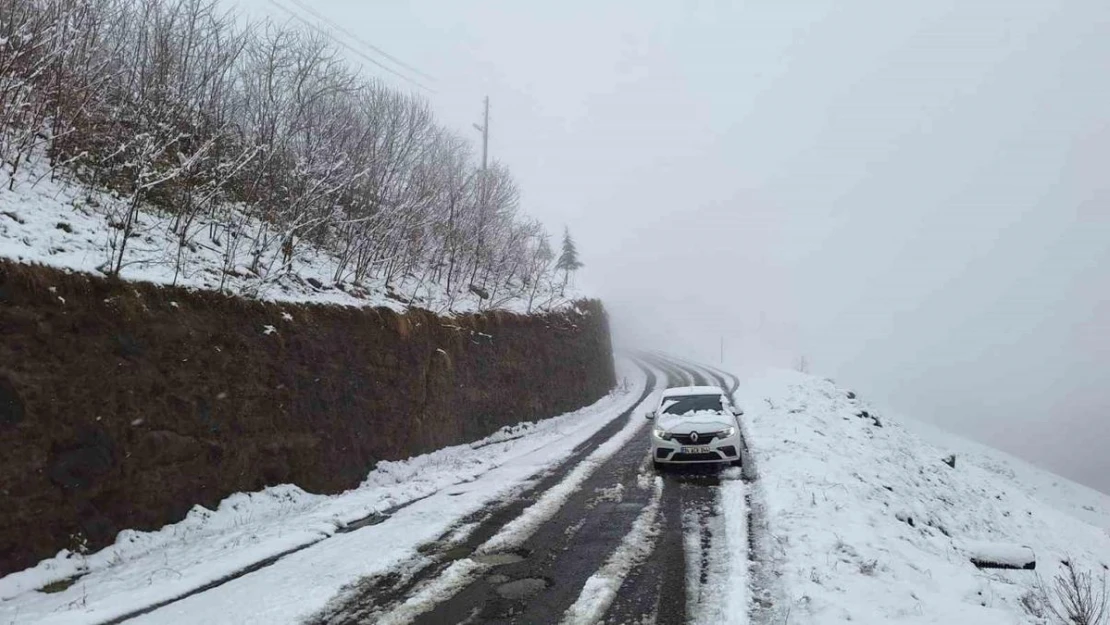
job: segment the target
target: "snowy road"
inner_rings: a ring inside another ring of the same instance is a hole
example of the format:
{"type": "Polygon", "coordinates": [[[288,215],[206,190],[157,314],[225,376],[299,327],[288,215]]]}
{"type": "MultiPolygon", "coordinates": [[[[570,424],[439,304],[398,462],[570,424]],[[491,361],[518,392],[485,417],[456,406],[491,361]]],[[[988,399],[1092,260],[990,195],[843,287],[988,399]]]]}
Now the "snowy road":
{"type": "Polygon", "coordinates": [[[604,623],[748,623],[749,603],[748,470],[692,468],[657,473],[650,464],[645,413],[666,386],[713,384],[734,391],[736,379],[704,367],[649,355],[636,362],[621,360],[624,383],[611,395],[575,413],[509,429],[477,442],[378,467],[359,488],[336,496],[311,495],[289,485],[229,497],[216,511],[195,510],[186,521],[149,534],[130,533],[116,545],[82,560],[60,556],[0,581],[0,622],[72,625],[217,623],[302,625],[472,623],[581,624],[604,623]],[[56,580],[69,580],[59,593],[36,590],[56,580]]]}
{"type": "MultiPolygon", "coordinates": [[[[460,527],[469,527],[465,541],[449,536],[421,551],[432,562],[413,572],[410,567],[362,581],[345,599],[311,622],[321,625],[348,623],[415,623],[419,625],[457,623],[699,623],[746,622],[746,614],[722,615],[728,553],[718,485],[724,480],[740,480],[739,470],[672,470],[658,477],[649,465],[643,403],[614,421],[578,451],[590,453],[581,462],[573,458],[512,501],[498,503],[464,520],[460,527]]],[[[731,389],[735,382],[693,366],[654,359],[648,389],[687,384],[718,384],[731,389]]]]}

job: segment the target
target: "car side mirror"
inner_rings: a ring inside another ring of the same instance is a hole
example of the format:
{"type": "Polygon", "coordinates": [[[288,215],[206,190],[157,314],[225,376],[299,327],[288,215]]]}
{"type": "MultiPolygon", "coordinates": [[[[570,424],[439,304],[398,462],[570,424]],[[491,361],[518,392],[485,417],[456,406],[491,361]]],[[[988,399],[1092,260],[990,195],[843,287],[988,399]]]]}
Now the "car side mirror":
{"type": "Polygon", "coordinates": [[[649,420],[654,420],[656,417],[656,412],[654,411],[650,411],[645,414],[645,418],[649,420]]]}

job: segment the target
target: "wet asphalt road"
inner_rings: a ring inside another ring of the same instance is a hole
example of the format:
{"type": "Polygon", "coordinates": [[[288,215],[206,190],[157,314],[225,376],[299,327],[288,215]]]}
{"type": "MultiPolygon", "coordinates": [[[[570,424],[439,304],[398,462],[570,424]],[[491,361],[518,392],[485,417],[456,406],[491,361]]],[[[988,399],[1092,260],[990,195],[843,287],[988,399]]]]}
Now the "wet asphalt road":
{"type": "MultiPolygon", "coordinates": [[[[430,563],[407,575],[396,573],[363,580],[345,603],[314,621],[314,625],[375,623],[424,585],[437,580],[452,563],[471,557],[482,564],[481,572],[462,585],[443,592],[435,606],[408,622],[424,625],[454,625],[466,623],[529,624],[560,623],[590,577],[600,570],[632,529],[634,523],[656,495],[655,474],[650,464],[646,423],[631,440],[597,468],[548,521],[544,522],[520,547],[509,552],[478,555],[472,553],[574,469],[589,454],[625,426],[629,419],[644,420],[642,407],[624,413],[576,449],[568,459],[511,500],[498,503],[465,519],[462,524],[477,524],[462,543],[444,539],[421,550],[430,563]]],[[[721,548],[718,526],[720,471],[713,466],[664,471],[653,550],[625,576],[601,623],[657,623],[661,625],[685,623],[693,603],[700,600],[698,590],[713,566],[712,553],[721,548]]],[[[713,384],[733,391],[736,381],[704,368],[646,356],[645,363],[664,373],[666,386],[713,384]]],[[[657,388],[649,368],[649,381],[641,400],[657,388]]]]}

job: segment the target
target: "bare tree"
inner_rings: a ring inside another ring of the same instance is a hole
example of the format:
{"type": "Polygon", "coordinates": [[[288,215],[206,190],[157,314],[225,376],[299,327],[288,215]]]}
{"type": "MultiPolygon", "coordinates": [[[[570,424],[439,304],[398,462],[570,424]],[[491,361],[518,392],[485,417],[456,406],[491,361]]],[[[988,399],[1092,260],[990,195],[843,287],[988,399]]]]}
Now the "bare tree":
{"type": "Polygon", "coordinates": [[[549,292],[553,291],[549,280],[551,263],[554,258],[554,253],[550,245],[549,238],[539,223],[534,221],[524,271],[523,285],[527,290],[527,312],[531,313],[539,295],[545,287],[549,292]]]}
{"type": "Polygon", "coordinates": [[[1027,606],[1044,613],[1061,625],[1103,625],[1110,620],[1110,595],[1108,595],[1107,577],[1105,569],[1098,578],[1090,571],[1081,571],[1071,557],[1062,561],[1062,571],[1056,575],[1050,588],[1040,579],[1035,595],[1027,606]]]}
{"type": "Polygon", "coordinates": [[[218,0],[0,0],[0,163],[11,188],[25,179],[24,163],[41,158],[51,176],[64,176],[120,197],[109,206],[105,271],[115,275],[136,262],[171,262],[176,282],[199,245],[219,248],[223,266],[220,289],[232,275],[251,274],[256,289],[295,270],[299,248],[309,244],[338,258],[334,282],[377,280],[413,293],[442,293],[449,308],[474,287],[489,295],[484,306],[526,301],[529,309],[554,301],[550,243],[540,224],[520,218],[518,185],[503,163],[479,168],[470,143],[437,124],[426,101],[361,78],[321,34],[268,23],[246,23],[219,7],[218,0]],[[154,234],[176,241],[176,249],[159,259],[145,258],[132,242],[154,234]]]}

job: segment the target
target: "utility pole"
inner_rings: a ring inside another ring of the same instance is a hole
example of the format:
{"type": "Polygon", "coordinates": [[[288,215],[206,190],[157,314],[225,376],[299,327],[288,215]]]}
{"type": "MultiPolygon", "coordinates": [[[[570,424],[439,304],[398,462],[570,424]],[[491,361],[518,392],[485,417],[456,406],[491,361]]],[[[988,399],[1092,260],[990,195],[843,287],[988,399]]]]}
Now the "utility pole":
{"type": "Polygon", "coordinates": [[[486,171],[488,162],[488,141],[489,119],[489,96],[484,97],[484,112],[482,125],[474,124],[474,128],[482,132],[482,169],[486,171]]]}
{"type": "MultiPolygon", "coordinates": [[[[486,174],[488,163],[488,139],[489,117],[489,97],[485,95],[484,102],[483,124],[479,125],[474,123],[474,127],[482,133],[482,168],[481,173],[478,177],[478,198],[479,210],[484,214],[487,201],[486,193],[487,187],[486,174]]],[[[480,227],[477,239],[477,251],[480,255],[483,243],[482,229],[480,227]]],[[[473,288],[478,269],[479,262],[475,262],[471,278],[471,287],[473,288]]],[[[481,309],[481,300],[479,300],[479,309],[481,309]]],[[[483,287],[485,282],[485,277],[483,277],[483,287]]]]}

